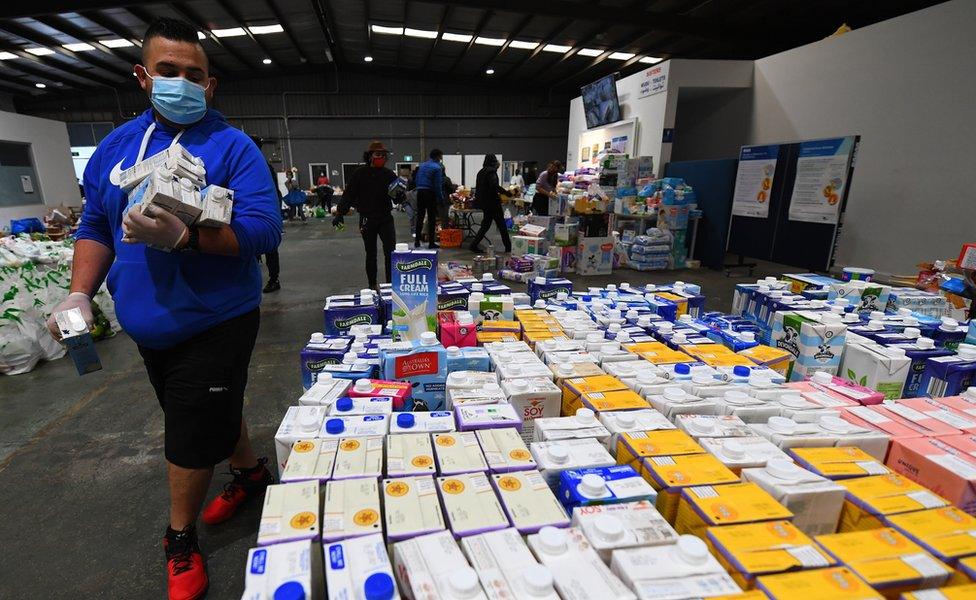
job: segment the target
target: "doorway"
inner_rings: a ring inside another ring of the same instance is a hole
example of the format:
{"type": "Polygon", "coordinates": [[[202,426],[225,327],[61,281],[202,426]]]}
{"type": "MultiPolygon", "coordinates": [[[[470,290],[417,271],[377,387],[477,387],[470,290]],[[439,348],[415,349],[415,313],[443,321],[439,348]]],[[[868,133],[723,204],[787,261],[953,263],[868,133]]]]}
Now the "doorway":
{"type": "Polygon", "coordinates": [[[309,163],[308,167],[309,171],[309,187],[314,188],[317,184],[317,179],[320,172],[325,174],[330,181],[330,185],[332,179],[329,167],[329,163],[309,163]]]}

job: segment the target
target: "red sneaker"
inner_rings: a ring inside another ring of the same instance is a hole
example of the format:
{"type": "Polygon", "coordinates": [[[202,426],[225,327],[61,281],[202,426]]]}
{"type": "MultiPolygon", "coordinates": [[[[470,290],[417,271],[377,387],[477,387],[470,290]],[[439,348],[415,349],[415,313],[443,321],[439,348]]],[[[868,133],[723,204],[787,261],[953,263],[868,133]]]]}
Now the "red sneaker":
{"type": "Polygon", "coordinates": [[[167,559],[168,583],[168,594],[169,600],[195,600],[201,598],[206,594],[209,582],[204,559],[200,551],[194,526],[190,525],[178,532],[168,527],[163,543],[167,559]]]}
{"type": "Polygon", "coordinates": [[[275,480],[270,471],[266,467],[268,458],[260,458],[256,467],[248,469],[238,469],[230,468],[229,474],[233,476],[233,480],[225,484],[223,492],[211,501],[203,510],[201,516],[203,522],[208,525],[214,525],[230,519],[245,502],[262,494],[268,485],[273,484],[275,480]]]}

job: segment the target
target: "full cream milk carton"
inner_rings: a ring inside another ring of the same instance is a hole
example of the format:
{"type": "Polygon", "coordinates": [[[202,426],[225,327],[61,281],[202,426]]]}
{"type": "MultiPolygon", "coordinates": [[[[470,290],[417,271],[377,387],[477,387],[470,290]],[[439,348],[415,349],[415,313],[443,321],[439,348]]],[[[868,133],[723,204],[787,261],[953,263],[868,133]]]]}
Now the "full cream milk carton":
{"type": "Polygon", "coordinates": [[[563,417],[555,416],[536,420],[531,441],[556,441],[566,439],[599,438],[604,439],[610,435],[609,431],[596,417],[595,413],[587,408],[579,408],[575,415],[563,417]]]}
{"type": "Polygon", "coordinates": [[[492,429],[479,430],[475,432],[490,473],[502,473],[521,470],[535,470],[537,466],[527,446],[518,431],[513,428],[498,428],[492,429]]]}
{"type": "Polygon", "coordinates": [[[380,598],[395,600],[400,598],[396,585],[388,553],[381,533],[323,544],[326,586],[330,600],[349,600],[357,598],[380,598]]]}
{"type": "Polygon", "coordinates": [[[332,478],[339,440],[308,439],[296,441],[293,445],[289,458],[280,478],[282,483],[289,483],[303,481],[325,481],[332,478]]]}
{"type": "Polygon", "coordinates": [[[636,592],[636,597],[641,600],[652,600],[660,598],[689,599],[736,594],[742,591],[714,556],[710,554],[705,542],[693,536],[681,535],[674,544],[626,549],[613,552],[610,570],[636,592]]]}
{"type": "Polygon", "coordinates": [[[337,481],[333,480],[326,483],[322,522],[322,539],[324,543],[383,532],[383,521],[381,517],[378,479],[372,478],[354,479],[337,481]]]}
{"type": "Polygon", "coordinates": [[[275,436],[276,459],[279,477],[283,471],[293,446],[297,441],[319,437],[319,433],[328,409],[323,406],[290,406],[287,410],[285,415],[280,424],[275,436]]]}
{"type": "Polygon", "coordinates": [[[840,369],[840,375],[858,384],[881,392],[889,400],[894,400],[902,397],[902,393],[913,362],[908,358],[904,349],[884,346],[877,344],[851,344],[846,347],[840,369]]]}
{"type": "Polygon", "coordinates": [[[488,466],[475,432],[447,432],[433,434],[433,443],[434,453],[439,475],[454,475],[462,473],[487,471],[488,466]]]}
{"type": "Polygon", "coordinates": [[[318,540],[320,536],[319,512],[320,506],[318,481],[306,481],[293,483],[269,485],[265,494],[257,541],[258,545],[262,546],[297,540],[318,540]]]}
{"type": "Polygon", "coordinates": [[[412,433],[408,434],[392,434],[386,437],[386,476],[395,477],[428,474],[433,474],[436,470],[432,446],[429,435],[425,433],[412,433]]]}
{"type": "Polygon", "coordinates": [[[522,420],[517,410],[510,404],[494,404],[464,405],[455,407],[455,414],[458,431],[472,431],[480,429],[506,427],[513,427],[522,431],[522,420]]]}
{"type": "Polygon", "coordinates": [[[527,600],[560,600],[553,586],[553,578],[549,569],[539,564],[534,557],[517,530],[511,528],[464,537],[460,542],[463,551],[475,570],[488,597],[494,600],[509,600],[525,598],[527,600]]]}
{"type": "Polygon", "coordinates": [[[561,390],[554,384],[550,378],[524,378],[505,380],[501,380],[501,386],[510,403],[521,417],[523,438],[527,441],[534,439],[535,424],[538,419],[559,417],[561,404],[561,390]]]}
{"type": "Polygon", "coordinates": [[[569,526],[570,521],[565,511],[541,474],[536,470],[491,474],[491,480],[508,518],[514,527],[522,534],[534,533],[544,526],[562,527],[569,526]]]}
{"type": "Polygon", "coordinates": [[[604,562],[609,564],[612,552],[619,549],[673,544],[677,541],[678,535],[673,528],[657,510],[652,501],[642,500],[628,503],[581,506],[575,507],[572,512],[572,526],[581,529],[588,540],[604,562]]]}
{"type": "Polygon", "coordinates": [[[845,489],[836,483],[796,465],[788,459],[770,460],[764,467],[744,469],[741,474],[743,481],[752,482],[758,485],[794,514],[793,524],[806,534],[813,535],[832,533],[836,530],[846,493],[845,489]]]}
{"type": "Polygon", "coordinates": [[[674,429],[675,425],[655,409],[648,408],[643,409],[601,412],[598,416],[600,423],[609,431],[609,437],[599,439],[604,442],[611,453],[615,453],[618,439],[621,433],[639,431],[652,431],[660,429],[674,429]]]}
{"type": "Polygon", "coordinates": [[[629,465],[617,465],[610,467],[602,467],[567,470],[560,474],[558,497],[570,513],[574,507],[591,505],[620,503],[643,500],[656,502],[657,492],[629,465]]]}
{"type": "Polygon", "coordinates": [[[633,600],[637,598],[631,590],[607,566],[589,543],[581,530],[577,528],[559,529],[552,527],[544,527],[537,533],[528,536],[527,543],[539,561],[550,570],[556,589],[563,600],[589,600],[598,598],[609,600],[633,600]]]}
{"type": "Polygon", "coordinates": [[[739,474],[743,469],[763,467],[770,461],[781,460],[791,462],[788,456],[777,446],[763,437],[754,435],[745,437],[725,438],[716,438],[710,437],[697,439],[706,450],[717,458],[734,473],[739,474]]]}
{"type": "Polygon", "coordinates": [[[413,412],[403,412],[394,414],[390,421],[390,434],[411,433],[428,433],[455,431],[456,427],[453,411],[447,411],[413,412]]]}
{"type": "Polygon", "coordinates": [[[810,570],[760,577],[757,581],[757,588],[762,591],[765,598],[772,600],[792,600],[798,598],[830,598],[834,600],[883,600],[883,596],[877,592],[862,579],[846,567],[835,567],[826,569],[810,570]]]}
{"type": "Polygon", "coordinates": [[[531,442],[530,450],[543,477],[553,490],[558,489],[560,473],[567,470],[594,467],[607,467],[616,464],[614,459],[603,445],[595,439],[591,438],[571,439],[549,442],[531,442]]]}
{"type": "Polygon", "coordinates": [[[846,495],[837,531],[841,532],[860,531],[882,527],[885,519],[892,515],[933,508],[939,508],[950,505],[948,501],[920,485],[898,474],[889,474],[847,479],[837,482],[846,489],[846,495]]]}
{"type": "Polygon", "coordinates": [[[359,415],[357,416],[329,417],[325,418],[319,431],[317,437],[324,438],[365,437],[382,437],[388,434],[389,426],[389,415],[359,415]]]}
{"type": "Polygon", "coordinates": [[[811,472],[831,480],[839,480],[872,475],[882,475],[887,474],[891,471],[882,463],[859,448],[852,446],[839,446],[826,448],[793,448],[786,451],[798,465],[811,472]]]}
{"type": "Polygon", "coordinates": [[[476,571],[471,567],[451,533],[445,530],[401,541],[393,545],[392,555],[394,567],[403,597],[412,600],[487,600],[476,571]]]}
{"type": "Polygon", "coordinates": [[[675,423],[678,429],[688,434],[695,440],[700,442],[702,438],[733,438],[751,436],[755,433],[738,417],[734,415],[712,415],[682,414],[676,416],[675,423]]]}
{"type": "Polygon", "coordinates": [[[510,527],[509,520],[500,503],[486,474],[481,472],[438,477],[436,481],[437,489],[442,503],[448,526],[454,535],[459,538],[510,527]]]}
{"type": "Polygon", "coordinates": [[[675,528],[678,533],[695,535],[705,540],[705,530],[710,527],[746,523],[783,520],[791,520],[793,516],[792,512],[777,501],[767,492],[754,483],[731,483],[727,485],[707,486],[696,486],[683,489],[675,520],[675,528]]]}
{"type": "Polygon", "coordinates": [[[773,416],[780,416],[781,406],[776,402],[753,397],[742,391],[731,390],[725,392],[722,396],[712,399],[719,406],[722,414],[737,416],[747,423],[761,423],[773,416]]]}
{"type": "Polygon", "coordinates": [[[419,340],[422,332],[436,332],[437,292],[437,250],[411,249],[404,243],[398,243],[391,257],[392,281],[392,317],[394,334],[400,339],[413,341],[419,340]]]}
{"type": "Polygon", "coordinates": [[[648,398],[649,404],[673,422],[678,414],[723,414],[722,407],[713,399],[704,399],[686,392],[683,388],[676,386],[666,387],[662,395],[653,395],[648,398]]]}
{"type": "Polygon", "coordinates": [[[429,475],[382,479],[383,504],[385,520],[385,531],[388,541],[392,543],[405,539],[445,529],[445,524],[438,496],[437,487],[433,477],[429,475]]]}
{"type": "Polygon", "coordinates": [[[707,532],[707,541],[715,551],[715,556],[743,589],[754,589],[756,577],[808,569],[821,568],[836,565],[837,561],[817,546],[811,538],[788,520],[762,523],[750,523],[710,528],[707,532]]]}
{"type": "Polygon", "coordinates": [[[303,540],[250,549],[247,558],[245,576],[245,588],[241,600],[270,600],[281,597],[298,597],[310,600],[322,600],[321,556],[316,544],[307,540],[303,540]]]}
{"type": "Polygon", "coordinates": [[[961,558],[976,555],[976,518],[955,506],[951,506],[889,516],[886,523],[909,538],[944,563],[955,566],[961,558]]]}

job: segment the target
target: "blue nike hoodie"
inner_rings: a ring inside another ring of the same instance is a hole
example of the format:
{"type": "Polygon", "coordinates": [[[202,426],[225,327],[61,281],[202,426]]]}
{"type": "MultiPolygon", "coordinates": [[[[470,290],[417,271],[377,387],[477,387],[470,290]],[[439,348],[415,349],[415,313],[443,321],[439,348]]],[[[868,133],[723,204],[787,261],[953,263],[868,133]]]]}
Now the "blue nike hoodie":
{"type": "MultiPolygon", "coordinates": [[[[229,257],[206,254],[162,251],[122,242],[122,212],[127,203],[127,193],[111,182],[119,172],[135,164],[145,132],[155,119],[151,109],[111,132],[99,145],[86,167],[83,184],[87,201],[75,239],[95,241],[113,250],[116,256],[106,282],[116,304],[116,312],[122,326],[139,345],[165,350],[222,322],[257,308],[261,299],[261,276],[256,256],[275,250],[280,242],[282,230],[279,202],[264,156],[246,134],[229,125],[219,112],[209,109],[203,119],[187,129],[178,142],[193,155],[203,159],[207,183],[235,190],[231,226],[240,245],[239,257],[229,257]]],[[[168,148],[178,131],[157,122],[143,158],[168,148]]]]}

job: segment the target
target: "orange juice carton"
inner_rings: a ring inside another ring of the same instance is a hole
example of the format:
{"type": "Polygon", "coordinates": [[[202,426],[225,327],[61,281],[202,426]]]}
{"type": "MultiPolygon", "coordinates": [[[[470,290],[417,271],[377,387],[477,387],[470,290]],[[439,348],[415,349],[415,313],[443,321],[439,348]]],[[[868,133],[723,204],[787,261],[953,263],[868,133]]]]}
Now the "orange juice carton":
{"type": "Polygon", "coordinates": [[[836,529],[847,491],[836,483],[796,465],[789,460],[778,459],[767,463],[764,468],[744,469],[741,475],[744,481],[753,482],[761,487],[794,514],[793,523],[797,528],[809,535],[818,535],[824,533],[833,533],[836,529]]]}
{"type": "Polygon", "coordinates": [[[851,570],[845,567],[835,567],[826,569],[806,570],[790,573],[760,577],[757,581],[757,586],[769,600],[795,600],[799,598],[829,598],[833,600],[882,600],[882,596],[851,570]]]}
{"type": "Polygon", "coordinates": [[[607,375],[564,379],[561,402],[561,414],[565,416],[575,414],[576,410],[582,407],[581,396],[585,393],[598,393],[628,389],[626,385],[617,378],[607,375]]]}
{"type": "Polygon", "coordinates": [[[624,432],[620,434],[614,451],[617,464],[627,464],[637,469],[640,459],[657,456],[671,456],[689,454],[700,454],[705,452],[704,448],[685,432],[674,429],[661,430],[624,432]]]}
{"type": "Polygon", "coordinates": [[[902,533],[944,563],[955,566],[961,558],[976,556],[976,518],[953,506],[919,511],[890,516],[886,520],[887,524],[902,533]]]}
{"type": "Polygon", "coordinates": [[[939,508],[949,505],[948,501],[922,486],[896,473],[880,475],[848,479],[837,482],[847,490],[837,532],[860,531],[882,527],[885,518],[893,515],[933,508],[939,508]]]}
{"type": "Polygon", "coordinates": [[[831,480],[838,480],[875,475],[882,475],[890,473],[889,469],[882,463],[859,448],[852,446],[839,446],[827,448],[791,448],[787,452],[797,464],[811,472],[831,480]]]}
{"type": "Polygon", "coordinates": [[[656,506],[669,522],[674,524],[682,491],[689,486],[701,486],[729,484],[739,482],[739,477],[714,456],[709,453],[668,456],[654,456],[641,459],[639,471],[658,493],[656,506]]]}
{"type": "Polygon", "coordinates": [[[713,486],[709,485],[683,488],[675,520],[675,528],[679,534],[690,534],[705,539],[706,528],[737,524],[792,519],[793,513],[755,483],[747,482],[713,486]]]}
{"type": "Polygon", "coordinates": [[[611,411],[633,410],[650,408],[649,402],[630,389],[602,392],[589,392],[581,394],[580,401],[583,407],[589,409],[596,413],[611,411]]]}

